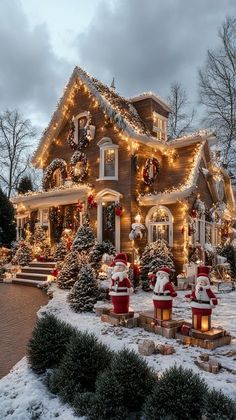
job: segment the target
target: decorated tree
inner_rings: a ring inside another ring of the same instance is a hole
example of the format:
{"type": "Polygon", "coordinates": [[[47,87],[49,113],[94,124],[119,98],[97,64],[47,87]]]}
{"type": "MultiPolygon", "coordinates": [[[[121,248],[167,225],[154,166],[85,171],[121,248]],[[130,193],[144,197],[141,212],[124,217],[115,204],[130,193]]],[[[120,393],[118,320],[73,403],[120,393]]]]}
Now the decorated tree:
{"type": "Polygon", "coordinates": [[[32,259],[32,251],[31,247],[26,243],[27,242],[21,241],[15,255],[12,260],[12,264],[23,266],[27,266],[30,262],[32,259]]]}
{"type": "Polygon", "coordinates": [[[17,189],[18,194],[24,194],[28,192],[29,191],[33,191],[33,186],[32,181],[30,176],[24,175],[20,180],[17,189]]]}
{"type": "Polygon", "coordinates": [[[74,251],[78,251],[87,250],[93,246],[95,242],[95,239],[93,231],[91,227],[87,221],[82,225],[80,226],[78,230],[72,245],[72,250],[74,251]]]}
{"type": "Polygon", "coordinates": [[[66,241],[63,237],[60,242],[57,245],[54,255],[54,259],[56,262],[60,262],[64,260],[67,254],[67,246],[66,241]]]}
{"type": "Polygon", "coordinates": [[[73,249],[67,256],[60,272],[58,276],[58,287],[62,288],[63,289],[69,289],[73,286],[77,279],[78,274],[80,270],[84,265],[88,263],[88,257],[86,253],[84,252],[79,253],[73,249]]]}
{"type": "Polygon", "coordinates": [[[116,255],[116,250],[114,246],[110,241],[106,240],[100,243],[96,242],[89,254],[89,261],[91,265],[98,273],[100,269],[102,264],[102,258],[104,254],[112,255],[116,255]]]}
{"type": "Polygon", "coordinates": [[[149,244],[145,247],[144,251],[140,260],[141,272],[141,276],[142,286],[144,290],[149,290],[149,284],[148,273],[151,272],[156,273],[159,268],[163,266],[167,266],[174,271],[174,267],[173,256],[171,251],[166,241],[160,239],[155,242],[149,244]]]}
{"type": "Polygon", "coordinates": [[[235,249],[232,244],[227,244],[220,247],[217,247],[217,253],[222,256],[228,259],[227,260],[227,261],[230,265],[230,270],[232,277],[236,277],[236,262],[235,249]]]}
{"type": "Polygon", "coordinates": [[[96,279],[94,275],[94,272],[89,264],[87,264],[81,268],[80,272],[79,272],[77,280],[74,285],[68,296],[68,300],[72,309],[76,312],[91,312],[95,303],[96,303],[99,297],[99,291],[96,279]]]}

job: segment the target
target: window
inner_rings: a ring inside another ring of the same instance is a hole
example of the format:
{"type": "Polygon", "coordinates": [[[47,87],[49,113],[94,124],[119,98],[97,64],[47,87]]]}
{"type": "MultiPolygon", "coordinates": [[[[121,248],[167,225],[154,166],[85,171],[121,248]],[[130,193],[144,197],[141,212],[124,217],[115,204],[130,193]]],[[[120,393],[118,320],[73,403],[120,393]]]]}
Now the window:
{"type": "Polygon", "coordinates": [[[61,172],[61,170],[59,168],[54,171],[52,179],[53,179],[53,186],[58,187],[63,185],[63,180],[61,172]]]}
{"type": "Polygon", "coordinates": [[[155,112],[153,114],[153,130],[156,134],[158,140],[162,141],[166,141],[167,139],[167,119],[164,117],[155,112]]]}
{"type": "Polygon", "coordinates": [[[171,213],[169,209],[163,206],[156,206],[151,208],[148,213],[146,219],[146,224],[148,231],[148,242],[154,242],[158,240],[158,239],[162,239],[166,241],[171,246],[173,246],[173,218],[171,213]]]}
{"type": "Polygon", "coordinates": [[[49,213],[48,209],[43,209],[42,212],[42,219],[41,221],[42,225],[46,225],[47,227],[49,220],[49,213]]]}
{"type": "Polygon", "coordinates": [[[118,150],[119,146],[115,144],[113,144],[111,139],[109,138],[102,138],[98,143],[98,145],[100,149],[100,157],[99,176],[99,180],[105,180],[103,179],[112,180],[118,180],[118,150]]]}

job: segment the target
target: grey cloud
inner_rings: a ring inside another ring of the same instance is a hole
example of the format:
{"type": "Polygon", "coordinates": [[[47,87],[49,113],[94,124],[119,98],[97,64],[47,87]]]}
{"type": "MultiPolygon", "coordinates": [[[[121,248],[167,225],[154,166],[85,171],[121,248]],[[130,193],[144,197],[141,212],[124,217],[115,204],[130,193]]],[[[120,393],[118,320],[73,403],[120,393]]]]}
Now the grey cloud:
{"type": "Polygon", "coordinates": [[[37,113],[39,121],[48,120],[48,112],[52,112],[59,94],[71,70],[66,61],[58,58],[53,51],[51,47],[46,25],[41,25],[31,28],[22,9],[21,4],[18,0],[1,0],[0,5],[0,42],[1,48],[0,57],[0,109],[3,110],[7,107],[12,108],[17,108],[23,113],[27,112],[27,116],[37,113]]]}
{"type": "Polygon", "coordinates": [[[203,64],[207,49],[215,45],[217,41],[217,30],[227,14],[231,14],[234,9],[233,0],[197,0],[144,0],[117,0],[112,2],[105,1],[101,3],[87,31],[76,38],[75,43],[81,65],[85,67],[88,71],[108,84],[115,75],[119,92],[126,95],[133,95],[141,91],[153,90],[165,97],[171,83],[177,80],[183,83],[190,96],[196,98],[197,68],[203,64]]]}

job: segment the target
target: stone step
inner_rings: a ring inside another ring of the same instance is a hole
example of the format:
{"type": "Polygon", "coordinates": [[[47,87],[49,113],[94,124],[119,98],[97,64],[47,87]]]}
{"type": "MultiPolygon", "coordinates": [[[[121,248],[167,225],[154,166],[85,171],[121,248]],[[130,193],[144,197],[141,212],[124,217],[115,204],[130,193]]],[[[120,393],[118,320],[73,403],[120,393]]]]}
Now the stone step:
{"type": "Polygon", "coordinates": [[[19,272],[21,273],[16,273],[16,278],[21,279],[25,279],[39,281],[47,281],[47,275],[37,274],[33,273],[29,273],[19,272]]]}
{"type": "Polygon", "coordinates": [[[33,273],[46,275],[50,275],[53,268],[36,267],[32,267],[27,266],[23,267],[22,266],[21,272],[28,273],[33,273]]]}
{"type": "Polygon", "coordinates": [[[41,262],[33,261],[29,263],[29,266],[32,267],[49,268],[54,268],[56,264],[55,262],[41,262]]]}
{"type": "Polygon", "coordinates": [[[31,280],[27,279],[13,278],[12,281],[12,283],[20,285],[35,287],[38,287],[39,281],[31,280]]]}

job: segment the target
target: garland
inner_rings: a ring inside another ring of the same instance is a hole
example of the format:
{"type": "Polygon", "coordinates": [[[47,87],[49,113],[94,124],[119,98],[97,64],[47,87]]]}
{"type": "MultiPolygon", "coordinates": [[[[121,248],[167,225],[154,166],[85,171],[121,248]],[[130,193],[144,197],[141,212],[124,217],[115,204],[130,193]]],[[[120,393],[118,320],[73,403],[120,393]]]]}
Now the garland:
{"type": "MultiPolygon", "coordinates": [[[[80,130],[78,126],[78,143],[75,142],[75,127],[74,116],[72,119],[70,123],[70,127],[67,139],[67,141],[70,147],[74,150],[80,150],[80,149],[88,147],[90,141],[93,138],[90,127],[92,118],[91,117],[91,113],[88,111],[86,116],[81,116],[81,118],[87,118],[87,120],[84,128],[80,130]]],[[[79,123],[79,119],[78,118],[77,123],[78,124],[79,123]]]]}
{"type": "Polygon", "coordinates": [[[52,187],[54,187],[52,180],[52,176],[54,172],[56,169],[60,169],[63,180],[64,181],[67,175],[66,167],[66,163],[65,160],[57,158],[53,160],[46,169],[43,176],[43,189],[46,190],[51,186],[52,187]]]}
{"type": "Polygon", "coordinates": [[[83,152],[77,151],[72,155],[70,163],[71,165],[71,169],[70,174],[73,182],[81,182],[88,174],[88,166],[87,161],[88,163],[87,157],[83,152]],[[80,170],[80,173],[75,175],[75,167],[78,162],[82,162],[82,166],[80,170]]]}
{"type": "Polygon", "coordinates": [[[144,183],[150,186],[151,185],[154,183],[157,177],[160,172],[160,165],[159,161],[155,158],[150,158],[146,160],[145,165],[143,171],[143,175],[144,183]]]}
{"type": "Polygon", "coordinates": [[[123,210],[121,205],[118,203],[112,203],[105,209],[106,213],[106,226],[108,230],[112,230],[114,228],[115,220],[115,216],[121,217],[122,213],[123,210]]]}

